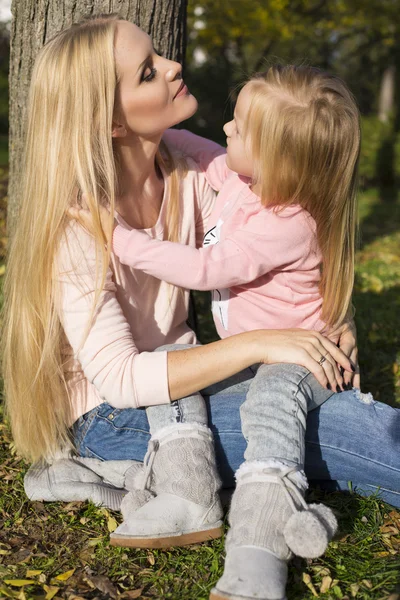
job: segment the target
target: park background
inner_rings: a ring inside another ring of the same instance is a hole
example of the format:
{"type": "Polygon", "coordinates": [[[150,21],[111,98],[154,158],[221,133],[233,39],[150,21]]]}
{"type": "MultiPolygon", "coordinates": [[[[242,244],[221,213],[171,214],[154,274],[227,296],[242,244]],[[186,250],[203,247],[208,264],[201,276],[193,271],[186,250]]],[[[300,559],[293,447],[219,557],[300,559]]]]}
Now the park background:
{"type": "MultiPolygon", "coordinates": [[[[199,112],[184,125],[199,134],[224,143],[222,124],[231,117],[236,87],[250,74],[275,62],[307,63],[324,68],[341,76],[349,85],[356,97],[361,110],[363,139],[360,163],[360,216],[361,228],[354,299],[358,331],[363,391],[374,393],[376,399],[400,408],[400,0],[189,0],[185,79],[200,105],[199,112]]],[[[4,422],[1,426],[0,516],[0,597],[31,598],[136,598],[207,599],[209,589],[221,572],[223,549],[222,542],[166,552],[128,551],[107,546],[107,531],[115,528],[119,516],[85,503],[48,504],[26,502],[22,487],[22,474],[26,467],[15,453],[7,426],[4,422]]],[[[376,498],[366,500],[354,495],[331,493],[324,500],[336,510],[340,521],[340,533],[323,558],[313,561],[295,560],[291,568],[290,599],[323,598],[400,600],[400,514],[376,498]]],[[[8,170],[8,75],[10,24],[9,1],[0,0],[0,282],[4,276],[7,241],[6,221],[8,170]]],[[[199,294],[195,301],[203,343],[215,338],[208,312],[208,296],[199,294]]],[[[313,497],[321,497],[321,492],[313,490],[313,497]]]]}

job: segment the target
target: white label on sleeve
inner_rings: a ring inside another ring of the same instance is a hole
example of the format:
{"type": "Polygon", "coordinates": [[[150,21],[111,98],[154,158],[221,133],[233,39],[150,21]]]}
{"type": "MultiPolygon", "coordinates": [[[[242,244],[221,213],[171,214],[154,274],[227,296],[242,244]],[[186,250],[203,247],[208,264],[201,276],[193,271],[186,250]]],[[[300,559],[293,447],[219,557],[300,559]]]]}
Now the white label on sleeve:
{"type": "MultiPolygon", "coordinates": [[[[228,329],[228,303],[230,294],[229,289],[223,289],[221,290],[217,289],[212,291],[212,312],[215,318],[219,320],[224,328],[224,329],[228,329]]],[[[216,225],[205,234],[203,242],[203,246],[205,247],[219,243],[220,237],[221,227],[223,223],[222,219],[219,219],[216,225]]]]}

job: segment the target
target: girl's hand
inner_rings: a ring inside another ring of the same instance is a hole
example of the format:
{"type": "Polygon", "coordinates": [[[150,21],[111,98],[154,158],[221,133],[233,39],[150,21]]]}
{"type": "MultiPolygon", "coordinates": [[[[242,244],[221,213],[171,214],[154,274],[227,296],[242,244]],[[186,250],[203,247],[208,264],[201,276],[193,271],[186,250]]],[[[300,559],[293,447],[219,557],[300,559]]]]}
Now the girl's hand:
{"type": "Polygon", "coordinates": [[[346,354],[331,341],[318,332],[299,329],[267,331],[261,330],[257,332],[260,351],[260,361],[267,364],[276,363],[291,363],[301,365],[310,371],[323,387],[339,392],[344,390],[344,381],[339,369],[341,366],[346,373],[353,374],[353,366],[346,354]]]}
{"type": "MultiPolygon", "coordinates": [[[[89,210],[80,208],[74,206],[69,208],[68,215],[70,218],[75,220],[83,226],[90,235],[94,235],[94,226],[92,214],[89,210]]],[[[110,214],[108,210],[104,207],[100,205],[99,210],[101,224],[103,231],[107,231],[109,227],[110,218],[110,214]]]]}

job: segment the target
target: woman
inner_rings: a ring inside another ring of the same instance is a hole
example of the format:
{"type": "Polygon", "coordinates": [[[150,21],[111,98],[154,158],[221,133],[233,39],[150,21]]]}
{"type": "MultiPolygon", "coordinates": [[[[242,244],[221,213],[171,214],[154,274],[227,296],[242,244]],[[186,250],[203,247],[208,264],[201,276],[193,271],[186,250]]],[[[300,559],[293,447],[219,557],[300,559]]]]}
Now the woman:
{"type": "MultiPolygon", "coordinates": [[[[295,363],[310,371],[322,386],[344,389],[351,379],[352,364],[345,354],[355,356],[353,334],[344,328],[339,344],[345,352],[319,334],[299,330],[247,332],[201,347],[153,353],[164,344],[196,344],[195,334],[186,325],[188,294],[123,266],[111,251],[112,217],[106,232],[102,230],[99,207],[104,204],[124,227],[145,229],[154,236],[193,245],[201,244],[205,224],[214,196],[193,161],[174,158],[160,143],[164,130],[193,115],[198,104],[182,82],[180,65],[155,54],[148,36],[132,24],[111,16],[89,20],[62,32],[42,49],[32,77],[21,213],[10,252],[6,286],[6,323],[4,341],[4,369],[8,409],[17,448],[32,461],[50,457],[70,444],[71,428],[78,455],[106,460],[143,460],[149,437],[149,428],[145,412],[137,408],[170,402],[207,388],[209,420],[216,440],[217,457],[224,485],[232,485],[231,474],[242,461],[245,444],[240,428],[239,409],[253,375],[250,366],[256,363],[295,363]],[[94,221],[94,238],[67,217],[70,207],[82,202],[82,195],[94,221]],[[338,362],[349,375],[336,377],[332,364],[338,362]]],[[[340,488],[348,479],[368,493],[382,485],[384,498],[398,506],[400,484],[395,433],[400,414],[392,408],[368,400],[355,390],[335,394],[308,418],[306,468],[310,479],[335,480],[340,488]]]]}

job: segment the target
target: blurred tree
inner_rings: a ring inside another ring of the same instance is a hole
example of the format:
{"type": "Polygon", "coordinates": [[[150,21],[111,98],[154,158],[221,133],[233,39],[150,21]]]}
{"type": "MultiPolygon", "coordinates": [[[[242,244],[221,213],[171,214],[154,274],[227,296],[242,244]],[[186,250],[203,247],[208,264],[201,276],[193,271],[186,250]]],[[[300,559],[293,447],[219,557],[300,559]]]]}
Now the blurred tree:
{"type": "Polygon", "coordinates": [[[228,91],[255,71],[264,68],[270,61],[305,62],[336,72],[350,84],[364,114],[384,111],[387,118],[389,112],[394,110],[394,73],[400,71],[398,46],[400,38],[399,0],[296,0],[197,0],[190,0],[188,8],[189,43],[188,48],[189,82],[193,91],[200,101],[200,110],[192,121],[191,126],[198,131],[218,139],[224,115],[219,107],[224,105],[228,91]],[[387,81],[391,76],[389,88],[391,94],[385,93],[385,108],[379,107],[380,89],[383,82],[387,81]]]}
{"type": "Polygon", "coordinates": [[[8,219],[10,232],[18,210],[18,187],[24,138],[25,114],[29,85],[33,64],[38,51],[46,42],[59,31],[86,16],[94,14],[117,12],[124,18],[134,22],[151,35],[157,48],[163,54],[176,60],[183,61],[186,39],[186,12],[187,0],[13,0],[11,9],[13,16],[11,30],[10,91],[10,174],[8,219]]]}

